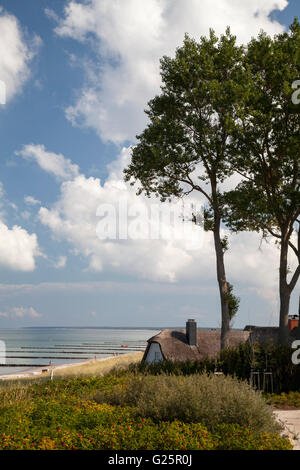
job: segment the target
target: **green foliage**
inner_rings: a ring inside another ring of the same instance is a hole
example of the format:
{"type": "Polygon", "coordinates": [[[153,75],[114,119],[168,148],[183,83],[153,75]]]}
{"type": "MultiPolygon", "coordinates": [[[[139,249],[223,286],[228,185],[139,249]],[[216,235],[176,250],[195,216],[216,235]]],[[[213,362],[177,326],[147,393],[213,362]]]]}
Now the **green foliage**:
{"type": "Polygon", "coordinates": [[[243,69],[241,63],[243,48],[236,45],[236,39],[228,30],[218,39],[211,29],[209,38],[201,37],[199,43],[186,36],[182,47],[178,48],[174,58],[164,56],[161,60],[161,73],[162,83],[161,94],[150,101],[146,112],[149,119],[148,127],[138,137],[138,145],[132,149],[132,160],[125,172],[125,179],[129,181],[140,181],[140,190],[149,195],[153,192],[163,200],[187,194],[192,190],[200,191],[205,195],[211,208],[215,209],[218,205],[218,193],[216,185],[231,174],[228,147],[228,140],[234,125],[235,107],[242,92],[243,82],[243,69]],[[202,181],[209,181],[214,187],[214,201],[207,193],[205,184],[201,186],[202,181]],[[197,164],[203,162],[203,172],[193,175],[197,164]]]}
{"type": "Polygon", "coordinates": [[[233,424],[231,425],[223,425],[219,425],[214,436],[217,442],[216,447],[217,450],[292,450],[292,444],[286,439],[274,434],[262,433],[257,435],[247,428],[233,424]]]}
{"type": "Polygon", "coordinates": [[[266,400],[267,398],[268,403],[275,407],[280,408],[287,408],[285,409],[294,408],[300,408],[300,391],[292,391],[287,393],[283,392],[280,394],[270,394],[266,395],[266,400]]]}
{"type": "Polygon", "coordinates": [[[228,290],[226,297],[227,301],[228,301],[229,311],[230,320],[233,320],[234,317],[237,313],[239,308],[240,302],[240,298],[234,295],[233,292],[233,286],[231,283],[227,282],[228,290]]]}
{"type": "Polygon", "coordinates": [[[200,373],[213,371],[215,367],[213,361],[206,359],[202,361],[168,361],[166,360],[157,362],[149,363],[142,361],[141,363],[130,366],[128,370],[132,373],[137,375],[141,374],[146,375],[155,375],[166,374],[179,376],[180,375],[190,375],[200,373]]]}
{"type": "Polygon", "coordinates": [[[124,170],[125,180],[139,186],[138,194],[155,195],[163,201],[173,198],[185,196],[195,191],[204,196],[207,206],[204,213],[204,230],[212,230],[214,234],[218,277],[222,315],[222,345],[225,344],[230,321],[228,309],[228,301],[224,295],[224,283],[226,279],[224,263],[224,253],[226,249],[226,240],[220,241],[221,222],[223,218],[223,204],[221,184],[233,174],[231,142],[236,119],[236,109],[247,85],[247,80],[242,63],[244,48],[236,44],[236,39],[227,28],[225,33],[218,38],[212,29],[208,37],[203,37],[197,42],[186,35],[182,46],[177,49],[174,58],[164,56],[161,60],[161,76],[162,82],[161,93],[150,101],[146,112],[149,124],[143,132],[137,136],[138,144],[132,148],[130,165],[124,170]]]}
{"type": "Polygon", "coordinates": [[[248,76],[248,86],[240,102],[240,107],[237,111],[238,118],[233,132],[232,147],[232,164],[243,178],[236,188],[224,195],[223,202],[228,203],[222,217],[231,229],[236,231],[247,230],[260,232],[271,237],[280,244],[280,264],[279,268],[280,290],[280,342],[287,345],[288,335],[286,323],[289,312],[290,297],[298,281],[300,274],[300,237],[295,245],[293,239],[297,239],[296,230],[299,226],[300,206],[300,153],[300,106],[293,103],[292,96],[294,91],[293,84],[300,76],[300,24],[296,18],[289,30],[272,38],[263,33],[250,41],[243,57],[245,72],[248,76]],[[292,249],[297,259],[296,268],[290,277],[288,263],[288,253],[292,249]]]}
{"type": "MultiPolygon", "coordinates": [[[[98,449],[121,450],[211,450],[233,446],[243,448],[244,434],[256,434],[252,441],[252,449],[256,444],[258,448],[269,449],[276,448],[287,449],[290,445],[287,440],[280,440],[277,434],[252,433],[253,429],[243,428],[241,436],[239,427],[216,426],[215,433],[210,432],[204,424],[195,422],[187,423],[178,420],[154,422],[151,418],[139,416],[136,408],[131,406],[114,406],[104,403],[99,404],[90,398],[96,393],[104,392],[108,395],[119,393],[127,387],[128,373],[124,371],[103,377],[72,378],[49,381],[40,380],[36,383],[0,383],[0,449],[13,450],[89,450],[98,449]],[[223,441],[222,435],[227,431],[231,433],[231,440],[223,441]]],[[[251,448],[247,440],[246,448],[251,448]]]]}
{"type": "Polygon", "coordinates": [[[299,366],[293,364],[291,358],[293,351],[289,346],[277,345],[270,342],[265,343],[247,344],[242,344],[238,347],[233,349],[227,349],[221,352],[218,359],[225,374],[234,375],[241,379],[249,380],[251,368],[257,369],[260,373],[261,383],[263,378],[263,371],[267,368],[273,372],[274,392],[278,393],[299,390],[300,378],[300,370],[299,366]]]}
{"type": "Polygon", "coordinates": [[[109,393],[102,391],[94,395],[94,399],[99,403],[105,402],[114,405],[135,407],[139,416],[153,419],[154,422],[179,420],[186,423],[200,422],[213,432],[218,424],[237,424],[248,427],[254,432],[274,432],[279,429],[270,409],[266,404],[260,393],[251,388],[246,382],[239,381],[235,378],[230,377],[201,374],[186,376],[175,376],[169,375],[149,376],[128,375],[125,387],[116,387],[109,393]]]}
{"type": "Polygon", "coordinates": [[[270,342],[250,344],[250,343],[241,344],[234,348],[225,348],[213,359],[206,358],[201,361],[188,361],[182,362],[162,361],[157,363],[149,364],[142,362],[129,368],[132,373],[150,375],[168,374],[177,375],[190,375],[205,372],[213,372],[216,368],[221,370],[226,375],[234,376],[241,380],[245,380],[249,381],[251,369],[259,370],[262,386],[263,372],[266,368],[273,370],[274,393],[298,391],[300,387],[300,368],[292,363],[291,356],[294,351],[288,346],[274,344],[270,342]]]}

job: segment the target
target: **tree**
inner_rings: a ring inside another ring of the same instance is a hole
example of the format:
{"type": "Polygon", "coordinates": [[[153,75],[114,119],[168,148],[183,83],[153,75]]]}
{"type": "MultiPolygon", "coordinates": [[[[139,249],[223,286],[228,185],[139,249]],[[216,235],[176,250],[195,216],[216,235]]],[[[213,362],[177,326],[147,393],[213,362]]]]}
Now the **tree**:
{"type": "Polygon", "coordinates": [[[209,38],[201,37],[199,44],[186,35],[183,46],[176,50],[175,58],[163,57],[161,61],[161,75],[162,81],[161,94],[150,101],[146,113],[149,118],[149,124],[138,138],[138,143],[132,150],[131,163],[125,171],[125,179],[133,184],[138,181],[140,185],[138,194],[144,193],[149,196],[154,194],[164,200],[174,197],[182,197],[194,191],[200,192],[207,202],[206,227],[213,231],[222,316],[221,345],[223,349],[228,343],[231,315],[236,312],[238,303],[232,308],[235,297],[232,292],[232,286],[227,282],[224,259],[225,245],[220,233],[223,213],[221,183],[232,174],[230,147],[230,137],[234,127],[235,109],[242,93],[244,77],[242,64],[243,48],[236,45],[236,38],[232,36],[228,27],[225,34],[218,39],[211,29],[209,38]]]}
{"type": "Polygon", "coordinates": [[[244,60],[249,86],[240,107],[238,124],[235,128],[232,150],[234,167],[244,178],[234,191],[226,195],[228,206],[227,221],[232,229],[262,231],[263,235],[275,237],[280,247],[279,285],[280,303],[280,343],[287,343],[288,333],[288,318],[291,295],[300,276],[300,150],[300,105],[293,104],[294,83],[300,76],[300,25],[296,19],[290,27],[290,31],[276,36],[272,39],[263,33],[249,43],[244,60]],[[293,252],[297,260],[297,267],[293,273],[289,272],[288,259],[289,249],[293,252]]]}

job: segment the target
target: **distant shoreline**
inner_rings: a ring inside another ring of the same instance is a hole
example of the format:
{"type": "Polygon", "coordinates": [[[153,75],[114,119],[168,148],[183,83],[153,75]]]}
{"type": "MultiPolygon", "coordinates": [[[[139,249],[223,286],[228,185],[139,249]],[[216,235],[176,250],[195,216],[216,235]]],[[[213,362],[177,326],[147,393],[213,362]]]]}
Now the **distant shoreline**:
{"type": "Polygon", "coordinates": [[[42,329],[74,329],[79,330],[84,329],[101,330],[105,329],[106,330],[133,330],[131,331],[137,330],[141,331],[146,330],[153,330],[157,331],[164,329],[182,329],[182,327],[126,327],[112,327],[108,326],[104,327],[86,326],[28,326],[24,327],[12,327],[0,328],[0,331],[5,330],[26,330],[33,329],[37,330],[42,329]]]}
{"type": "MultiPolygon", "coordinates": [[[[137,330],[141,331],[146,330],[150,330],[159,331],[167,329],[174,330],[182,330],[185,328],[181,325],[182,326],[173,326],[155,327],[157,326],[149,327],[124,327],[102,326],[61,326],[38,326],[18,327],[0,328],[0,331],[4,330],[37,329],[35,330],[42,329],[77,329],[79,330],[83,329],[87,329],[98,330],[96,329],[104,330],[102,329],[109,330],[125,330],[132,331],[137,330]]],[[[199,327],[196,329],[203,330],[219,330],[222,328],[216,327],[199,327]]],[[[230,328],[233,330],[243,331],[245,328],[230,328]]]]}
{"type": "Polygon", "coordinates": [[[51,369],[53,370],[53,376],[67,376],[71,375],[75,376],[80,375],[91,375],[95,374],[98,375],[107,372],[117,366],[122,366],[134,362],[139,362],[143,356],[143,352],[136,352],[117,356],[93,359],[89,359],[78,363],[58,364],[57,365],[32,368],[22,372],[6,374],[7,375],[0,375],[0,381],[30,379],[45,377],[50,377],[51,369]]]}

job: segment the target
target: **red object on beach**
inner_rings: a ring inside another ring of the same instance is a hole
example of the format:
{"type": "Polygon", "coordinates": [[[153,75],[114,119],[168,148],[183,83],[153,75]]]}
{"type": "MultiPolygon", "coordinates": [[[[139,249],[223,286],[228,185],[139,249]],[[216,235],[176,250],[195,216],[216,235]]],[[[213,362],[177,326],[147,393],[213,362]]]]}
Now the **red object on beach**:
{"type": "Polygon", "coordinates": [[[127,345],[121,345],[121,347],[126,348],[129,346],[127,345]]]}

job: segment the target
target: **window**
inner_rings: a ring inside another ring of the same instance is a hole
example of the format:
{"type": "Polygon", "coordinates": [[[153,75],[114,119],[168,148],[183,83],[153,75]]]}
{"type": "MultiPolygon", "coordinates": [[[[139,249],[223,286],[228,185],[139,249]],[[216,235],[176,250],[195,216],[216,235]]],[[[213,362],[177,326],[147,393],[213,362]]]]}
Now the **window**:
{"type": "Polygon", "coordinates": [[[159,352],[155,352],[154,360],[157,361],[161,360],[160,359],[160,353],[159,352]]]}

